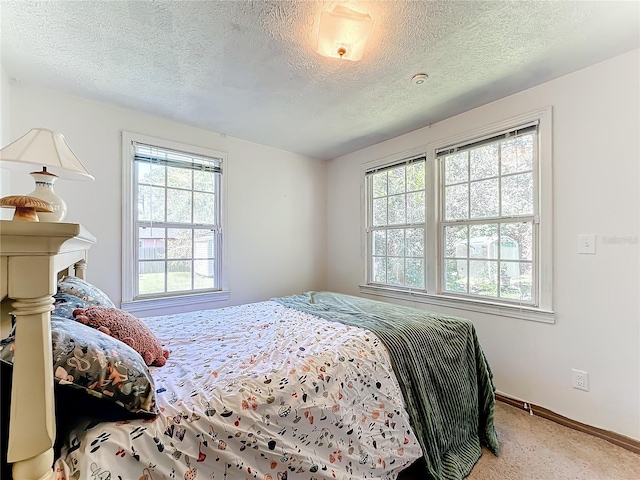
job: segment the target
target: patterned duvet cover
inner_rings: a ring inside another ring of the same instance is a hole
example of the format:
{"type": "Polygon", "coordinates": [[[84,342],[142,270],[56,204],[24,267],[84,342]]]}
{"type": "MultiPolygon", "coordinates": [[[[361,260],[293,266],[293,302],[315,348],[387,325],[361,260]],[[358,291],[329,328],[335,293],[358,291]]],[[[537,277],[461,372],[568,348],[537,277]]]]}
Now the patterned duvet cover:
{"type": "Polygon", "coordinates": [[[269,301],[241,306],[150,318],[144,320],[172,352],[166,366],[151,370],[156,381],[157,401],[162,413],[154,419],[98,424],[72,433],[55,465],[58,479],[145,480],[176,479],[258,479],[263,480],[396,478],[397,473],[422,455],[421,448],[411,429],[401,393],[386,350],[377,337],[367,330],[330,321],[269,301]]]}

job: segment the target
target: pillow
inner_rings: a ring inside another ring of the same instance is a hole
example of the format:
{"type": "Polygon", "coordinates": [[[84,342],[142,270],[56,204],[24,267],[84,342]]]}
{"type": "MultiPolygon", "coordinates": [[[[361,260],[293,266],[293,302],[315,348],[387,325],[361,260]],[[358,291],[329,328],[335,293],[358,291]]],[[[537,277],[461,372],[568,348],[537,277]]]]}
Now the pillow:
{"type": "Polygon", "coordinates": [[[58,281],[58,292],[68,293],[69,294],[78,297],[87,302],[93,305],[100,306],[115,307],[115,305],[107,295],[102,290],[86,281],[74,276],[66,276],[58,281]]]}
{"type": "Polygon", "coordinates": [[[130,346],[140,354],[147,365],[164,366],[169,355],[169,351],[162,348],[162,344],[156,337],[147,325],[129,313],[117,308],[92,306],[86,309],[77,309],[72,314],[78,322],[96,329],[105,334],[109,335],[130,346]]]}
{"type": "MultiPolygon", "coordinates": [[[[54,380],[58,385],[78,390],[121,407],[139,417],[159,414],[155,402],[155,388],[153,379],[144,361],[139,354],[125,344],[98,331],[71,320],[58,317],[51,317],[54,380]]],[[[12,365],[16,346],[15,337],[10,336],[0,342],[0,361],[12,365]]]]}
{"type": "Polygon", "coordinates": [[[80,308],[87,308],[92,305],[88,302],[76,296],[63,292],[59,292],[54,295],[54,309],[51,313],[51,316],[63,317],[74,320],[73,313],[74,310],[80,308]]]}

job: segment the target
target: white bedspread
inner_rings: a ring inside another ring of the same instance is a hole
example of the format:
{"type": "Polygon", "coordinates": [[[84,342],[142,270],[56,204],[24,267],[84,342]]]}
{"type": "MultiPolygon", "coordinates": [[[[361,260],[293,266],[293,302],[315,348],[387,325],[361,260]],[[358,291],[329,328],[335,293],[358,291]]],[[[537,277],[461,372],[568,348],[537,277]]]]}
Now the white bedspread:
{"type": "Polygon", "coordinates": [[[176,479],[258,479],[262,480],[395,478],[398,472],[423,455],[411,430],[401,394],[385,347],[369,331],[331,322],[269,301],[243,306],[150,318],[144,320],[172,352],[166,366],[153,369],[161,415],[155,419],[101,424],[73,435],[55,466],[59,479],[144,480],[176,479]]]}

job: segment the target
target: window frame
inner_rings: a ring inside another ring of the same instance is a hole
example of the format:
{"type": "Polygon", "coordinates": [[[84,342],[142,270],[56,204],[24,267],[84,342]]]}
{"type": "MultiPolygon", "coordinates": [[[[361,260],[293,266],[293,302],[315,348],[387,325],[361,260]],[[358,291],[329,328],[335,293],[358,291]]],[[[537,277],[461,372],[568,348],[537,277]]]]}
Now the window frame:
{"type": "Polygon", "coordinates": [[[553,249],[552,228],[553,224],[552,179],[553,148],[552,141],[552,108],[549,106],[466,132],[363,164],[361,168],[361,203],[362,221],[361,244],[364,255],[363,275],[364,283],[359,285],[360,293],[432,305],[548,323],[555,323],[553,308],[553,249]],[[535,161],[534,172],[537,176],[537,187],[534,193],[534,200],[537,204],[537,214],[533,224],[538,231],[537,241],[533,246],[533,262],[534,280],[538,295],[537,304],[533,305],[502,301],[498,298],[468,295],[460,295],[443,292],[444,244],[442,220],[444,206],[441,201],[442,177],[440,170],[441,163],[436,156],[437,151],[451,146],[470,142],[535,121],[538,122],[537,142],[538,156],[535,161]],[[369,196],[366,173],[371,170],[399,163],[404,159],[426,154],[425,176],[426,180],[426,242],[425,247],[426,281],[424,290],[409,289],[387,285],[373,284],[370,280],[372,255],[368,229],[370,215],[369,196]]]}
{"type": "Polygon", "coordinates": [[[122,183],[123,191],[122,214],[122,308],[132,313],[142,313],[157,309],[188,307],[192,309],[198,306],[204,307],[212,302],[228,301],[229,297],[227,262],[227,251],[225,238],[226,228],[226,181],[227,153],[126,131],[122,131],[122,183]],[[219,290],[192,290],[163,294],[158,296],[136,295],[138,264],[135,245],[137,222],[134,216],[137,209],[137,189],[135,172],[134,143],[144,144],[162,149],[178,151],[194,155],[219,159],[223,170],[218,180],[219,191],[216,192],[218,204],[216,208],[219,213],[219,231],[220,245],[218,249],[220,256],[216,271],[219,275],[219,290]]]}
{"type": "MultiPolygon", "coordinates": [[[[446,266],[447,260],[453,260],[446,256],[446,236],[445,231],[447,227],[465,226],[469,229],[475,225],[485,225],[494,224],[498,226],[498,236],[503,236],[500,232],[503,225],[525,221],[531,224],[532,240],[531,260],[524,261],[531,264],[532,278],[538,278],[538,263],[539,257],[537,249],[538,244],[539,208],[539,167],[539,142],[533,143],[533,153],[531,173],[533,173],[533,211],[527,214],[501,215],[486,217],[472,217],[471,207],[472,201],[471,184],[488,180],[484,178],[475,180],[471,178],[471,160],[467,158],[468,179],[465,181],[447,185],[444,183],[446,166],[444,162],[453,152],[443,154],[441,159],[436,149],[436,158],[439,181],[437,191],[440,201],[438,228],[440,250],[438,254],[439,269],[438,294],[460,296],[466,298],[486,299],[500,303],[538,307],[539,295],[537,282],[532,282],[531,289],[531,301],[524,301],[512,298],[498,296],[494,297],[471,293],[470,291],[465,293],[446,290],[446,266]],[[445,191],[446,186],[467,185],[469,211],[466,219],[446,219],[445,191]]],[[[490,180],[496,179],[498,183],[498,211],[502,195],[502,179],[530,173],[528,170],[503,174],[500,170],[495,176],[486,177],[490,180]]],[[[495,261],[498,268],[497,275],[499,282],[500,278],[500,267],[503,262],[500,247],[495,258],[479,259],[479,261],[495,261]]],[[[534,127],[537,141],[539,126],[537,121],[533,125],[515,126],[507,131],[517,131],[534,127]]],[[[495,144],[504,141],[504,136],[507,132],[498,132],[490,137],[491,141],[487,145],[495,144]]],[[[470,262],[475,261],[468,250],[465,258],[468,271],[471,269],[470,262]]],[[[474,147],[462,147],[460,151],[470,154],[474,147]]],[[[467,279],[467,288],[470,288],[470,279],[467,279]]],[[[471,238],[468,232],[467,240],[471,238]]],[[[500,294],[499,287],[496,294],[500,294]]]]}
{"type": "MultiPolygon", "coordinates": [[[[374,197],[367,196],[367,224],[366,228],[367,232],[367,248],[371,255],[371,261],[375,255],[373,252],[373,231],[386,231],[385,237],[388,237],[388,231],[394,229],[403,229],[406,239],[406,233],[408,229],[422,228],[424,240],[423,244],[426,249],[426,211],[425,214],[425,220],[422,222],[396,224],[374,225],[372,204],[374,197]]],[[[401,162],[394,163],[377,168],[367,172],[365,180],[367,190],[373,189],[373,175],[382,171],[386,171],[401,167],[424,161],[425,169],[425,185],[424,189],[407,191],[406,186],[404,193],[406,202],[406,194],[424,191],[425,198],[427,194],[426,175],[427,163],[424,155],[403,158],[401,162]]],[[[382,286],[389,285],[382,283],[376,282],[368,276],[367,279],[368,284],[382,286]]],[[[406,256],[406,242],[405,245],[405,253],[402,257],[405,262],[405,275],[406,273],[406,262],[407,258],[415,258],[406,256]]],[[[400,287],[408,290],[419,289],[419,287],[406,287],[400,287]]],[[[390,256],[387,252],[384,256],[387,265],[388,260],[390,256]]],[[[368,275],[371,275],[371,264],[368,264],[368,275]]],[[[391,195],[387,192],[386,198],[388,199],[391,195]]],[[[406,169],[405,171],[405,183],[406,181],[406,169]]],[[[422,281],[426,284],[426,278],[422,281]]],[[[406,203],[405,204],[405,214],[406,212],[406,203]]],[[[424,261],[425,256],[421,257],[424,261]]],[[[425,263],[425,272],[426,270],[426,261],[425,263]]]]}

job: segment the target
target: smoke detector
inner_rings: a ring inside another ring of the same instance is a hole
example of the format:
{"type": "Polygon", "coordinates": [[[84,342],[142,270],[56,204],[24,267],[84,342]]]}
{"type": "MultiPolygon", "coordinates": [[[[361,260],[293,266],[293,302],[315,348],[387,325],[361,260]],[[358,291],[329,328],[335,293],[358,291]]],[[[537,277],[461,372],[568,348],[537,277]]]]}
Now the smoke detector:
{"type": "Polygon", "coordinates": [[[412,85],[422,85],[427,82],[425,81],[428,79],[428,75],[424,73],[421,73],[414,75],[411,80],[412,85]]]}

